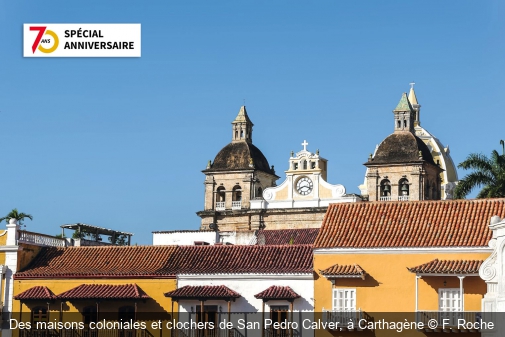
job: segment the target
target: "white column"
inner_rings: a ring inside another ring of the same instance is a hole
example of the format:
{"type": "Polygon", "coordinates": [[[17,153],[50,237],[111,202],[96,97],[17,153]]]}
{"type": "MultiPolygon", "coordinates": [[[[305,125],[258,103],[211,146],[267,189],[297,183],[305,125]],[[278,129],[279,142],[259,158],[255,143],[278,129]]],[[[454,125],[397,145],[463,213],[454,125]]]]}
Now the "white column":
{"type": "Polygon", "coordinates": [[[460,311],[463,312],[464,310],[464,301],[463,284],[463,278],[464,280],[465,276],[458,276],[460,283],[460,311]]]}
{"type": "Polygon", "coordinates": [[[416,275],[415,286],[415,308],[416,314],[418,311],[418,280],[423,277],[422,276],[416,275]]]}

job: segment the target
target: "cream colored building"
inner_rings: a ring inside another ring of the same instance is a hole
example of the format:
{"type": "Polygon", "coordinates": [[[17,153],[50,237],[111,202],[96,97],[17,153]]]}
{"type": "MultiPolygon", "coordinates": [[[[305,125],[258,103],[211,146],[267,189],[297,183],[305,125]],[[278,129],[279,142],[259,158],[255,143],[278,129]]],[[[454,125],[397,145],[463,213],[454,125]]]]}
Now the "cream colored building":
{"type": "Polygon", "coordinates": [[[320,226],[329,203],[362,201],[357,195],[346,195],[344,185],[332,185],[326,182],[327,172],[327,160],[321,157],[318,150],[314,154],[307,150],[307,141],[302,142],[303,150],[291,155],[285,181],[277,187],[275,182],[279,178],[263,154],[252,142],[252,123],[243,105],[232,124],[232,142],[225,146],[207,166],[203,172],[205,176],[205,193],[204,210],[196,213],[202,218],[200,230],[219,230],[220,232],[268,229],[312,228],[320,226]]]}

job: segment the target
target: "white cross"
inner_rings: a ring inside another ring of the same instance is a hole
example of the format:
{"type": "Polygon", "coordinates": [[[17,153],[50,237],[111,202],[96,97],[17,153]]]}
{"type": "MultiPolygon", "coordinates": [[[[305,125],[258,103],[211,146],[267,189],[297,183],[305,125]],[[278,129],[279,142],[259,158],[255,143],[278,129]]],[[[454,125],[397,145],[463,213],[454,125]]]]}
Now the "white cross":
{"type": "Polygon", "coordinates": [[[308,151],[306,149],[306,147],[308,144],[305,139],[304,141],[301,145],[304,147],[304,151],[308,151]]]}
{"type": "Polygon", "coordinates": [[[408,84],[412,87],[411,88],[412,90],[415,84],[415,82],[412,82],[408,84]]]}

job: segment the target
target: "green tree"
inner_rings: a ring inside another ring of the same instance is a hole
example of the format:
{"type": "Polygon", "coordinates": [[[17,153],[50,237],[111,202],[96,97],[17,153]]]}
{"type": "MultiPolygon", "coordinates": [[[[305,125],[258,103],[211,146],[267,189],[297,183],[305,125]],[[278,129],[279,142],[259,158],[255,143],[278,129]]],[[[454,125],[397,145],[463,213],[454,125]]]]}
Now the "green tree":
{"type": "Polygon", "coordinates": [[[505,197],[505,143],[502,139],[500,143],[502,146],[502,156],[494,149],[489,158],[482,154],[471,153],[465,160],[457,166],[468,171],[470,169],[474,171],[465,176],[458,184],[455,189],[454,196],[459,199],[464,198],[476,187],[482,187],[481,191],[478,193],[477,198],[490,198],[505,197]]]}
{"type": "Polygon", "coordinates": [[[33,219],[32,215],[18,212],[19,211],[15,208],[7,214],[7,216],[0,218],[0,222],[4,221],[4,220],[8,223],[10,219],[14,218],[15,219],[17,220],[19,225],[23,225],[23,222],[25,218],[27,218],[31,220],[33,220],[33,219]]]}

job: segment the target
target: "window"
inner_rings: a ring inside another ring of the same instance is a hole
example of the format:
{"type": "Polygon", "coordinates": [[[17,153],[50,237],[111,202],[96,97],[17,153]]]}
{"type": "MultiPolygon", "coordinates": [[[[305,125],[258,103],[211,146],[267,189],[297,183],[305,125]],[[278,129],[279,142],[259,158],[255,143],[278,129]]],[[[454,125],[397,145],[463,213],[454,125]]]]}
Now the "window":
{"type": "Polygon", "coordinates": [[[303,160],[302,163],[303,170],[306,170],[307,168],[307,161],[305,160],[303,160]]]}
{"type": "Polygon", "coordinates": [[[220,202],[224,202],[225,200],[225,188],[223,186],[219,186],[217,190],[217,201],[220,202]]]}
{"type": "Polygon", "coordinates": [[[444,288],[439,290],[439,311],[461,311],[461,297],[459,288],[444,288]]]}
{"type": "Polygon", "coordinates": [[[356,311],[356,289],[333,289],[333,310],[340,311],[356,311]]]}
{"type": "Polygon", "coordinates": [[[82,312],[83,318],[85,324],[88,324],[92,322],[96,322],[97,320],[97,308],[94,306],[86,306],[88,307],[84,307],[82,312]]]}
{"type": "Polygon", "coordinates": [[[48,317],[47,308],[48,307],[38,306],[34,308],[33,308],[31,312],[32,316],[32,323],[36,328],[36,323],[39,322],[46,322],[48,321],[48,317]]]}
{"type": "Polygon", "coordinates": [[[237,185],[233,187],[232,200],[235,201],[241,201],[242,193],[241,187],[238,185],[237,185]]]}
{"type": "Polygon", "coordinates": [[[391,190],[390,181],[386,179],[384,180],[382,180],[380,184],[380,195],[383,197],[390,196],[391,194],[391,190]]]}
{"type": "Polygon", "coordinates": [[[262,197],[262,193],[263,191],[261,187],[259,187],[257,193],[257,197],[262,197]]]}

